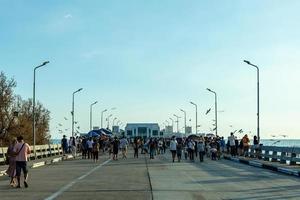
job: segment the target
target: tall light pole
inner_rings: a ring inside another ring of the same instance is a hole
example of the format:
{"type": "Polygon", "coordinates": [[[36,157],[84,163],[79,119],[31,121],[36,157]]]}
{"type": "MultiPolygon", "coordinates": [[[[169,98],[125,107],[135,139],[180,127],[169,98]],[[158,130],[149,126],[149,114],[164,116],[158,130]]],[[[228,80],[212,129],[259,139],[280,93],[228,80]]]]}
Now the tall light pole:
{"type": "Polygon", "coordinates": [[[109,130],[109,118],[112,117],[112,114],[111,114],[106,118],[107,122],[107,127],[109,130]]]}
{"type": "Polygon", "coordinates": [[[208,88],[207,89],[207,90],[215,95],[215,128],[216,136],[218,136],[218,127],[217,112],[217,93],[214,91],[208,88]]]}
{"type": "Polygon", "coordinates": [[[168,127],[169,125],[169,121],[167,120],[164,121],[167,122],[168,127]]]}
{"type": "Polygon", "coordinates": [[[186,136],[186,111],[182,109],[179,110],[182,111],[184,114],[184,128],[185,138],[186,136]]]}
{"type": "Polygon", "coordinates": [[[96,101],[90,105],[90,130],[92,130],[92,116],[93,112],[92,109],[93,105],[97,104],[99,102],[97,101],[96,101]]]}
{"type": "Polygon", "coordinates": [[[107,109],[106,109],[102,111],[101,114],[101,128],[103,128],[103,113],[107,111],[107,109]]]}
{"type": "Polygon", "coordinates": [[[172,118],[168,118],[172,121],[172,134],[173,132],[174,124],[174,120],[172,118]]]}
{"type": "Polygon", "coordinates": [[[36,71],[37,69],[42,67],[49,63],[49,61],[46,61],[44,62],[40,65],[35,67],[34,69],[34,73],[33,88],[33,112],[32,110],[33,114],[32,128],[33,140],[33,147],[35,159],[36,159],[36,153],[35,149],[36,141],[35,124],[35,117],[36,119],[35,112],[35,87],[36,71]]]}
{"type": "Polygon", "coordinates": [[[72,137],[74,137],[74,114],[75,116],[74,109],[74,98],[75,94],[81,91],[82,91],[83,88],[81,88],[73,92],[72,99],[72,113],[71,111],[72,117],[72,137]]]}
{"type": "Polygon", "coordinates": [[[195,129],[196,127],[195,131],[197,135],[198,124],[197,123],[197,104],[196,104],[192,102],[190,102],[191,104],[195,106],[196,110],[196,122],[195,129]]]}
{"type": "Polygon", "coordinates": [[[114,127],[115,123],[115,120],[117,120],[117,118],[116,116],[113,120],[112,124],[114,127]]]}
{"type": "Polygon", "coordinates": [[[175,114],[172,114],[178,119],[176,120],[177,126],[177,133],[179,133],[179,119],[180,117],[175,114]]]}
{"type": "Polygon", "coordinates": [[[260,106],[259,101],[260,97],[259,99],[260,95],[259,90],[260,89],[259,84],[259,67],[246,60],[244,60],[245,63],[254,67],[257,69],[257,132],[258,142],[260,142],[260,106]]]}

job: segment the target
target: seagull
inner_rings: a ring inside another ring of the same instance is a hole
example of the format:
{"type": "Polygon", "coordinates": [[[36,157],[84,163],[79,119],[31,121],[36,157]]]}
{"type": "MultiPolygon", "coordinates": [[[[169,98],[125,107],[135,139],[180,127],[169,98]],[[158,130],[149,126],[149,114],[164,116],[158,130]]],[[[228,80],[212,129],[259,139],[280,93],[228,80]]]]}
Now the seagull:
{"type": "Polygon", "coordinates": [[[276,135],[271,135],[271,137],[276,137],[276,135]]]}
{"type": "Polygon", "coordinates": [[[58,125],[61,126],[63,125],[59,123],[58,125]]]}
{"type": "Polygon", "coordinates": [[[69,120],[65,117],[64,118],[65,120],[69,120]]]}
{"type": "Polygon", "coordinates": [[[285,138],[286,137],[288,137],[288,135],[280,135],[285,138]]]}
{"type": "Polygon", "coordinates": [[[206,112],[206,116],[211,110],[211,108],[209,108],[206,112]]]}
{"type": "Polygon", "coordinates": [[[241,129],[237,132],[242,133],[243,133],[243,130],[241,129]]]}
{"type": "Polygon", "coordinates": [[[229,127],[233,127],[233,125],[229,125],[229,127]]]}

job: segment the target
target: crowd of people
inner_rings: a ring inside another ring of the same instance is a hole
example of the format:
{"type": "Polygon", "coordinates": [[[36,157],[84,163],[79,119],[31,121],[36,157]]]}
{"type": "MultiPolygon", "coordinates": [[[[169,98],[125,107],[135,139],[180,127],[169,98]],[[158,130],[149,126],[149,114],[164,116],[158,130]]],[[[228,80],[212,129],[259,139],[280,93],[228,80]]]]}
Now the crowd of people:
{"type": "MultiPolygon", "coordinates": [[[[72,137],[68,140],[64,134],[61,143],[63,151],[63,155],[68,154],[75,156],[80,152],[82,159],[90,159],[94,162],[98,162],[100,153],[107,152],[113,160],[118,160],[119,151],[121,151],[123,160],[127,158],[128,147],[131,145],[134,151],[134,158],[139,158],[139,152],[142,154],[149,154],[149,159],[154,159],[156,155],[165,154],[167,149],[169,148],[172,158],[172,162],[176,161],[181,162],[183,155],[185,159],[194,162],[197,156],[200,162],[203,162],[205,157],[214,160],[219,160],[224,152],[232,155],[230,156],[249,156],[250,140],[246,133],[240,141],[232,132],[225,143],[224,137],[210,137],[198,136],[183,138],[177,138],[174,136],[169,139],[167,138],[148,138],[136,137],[129,140],[124,136],[120,138],[103,136],[97,138],[89,137],[72,137]]],[[[22,136],[20,136],[16,139],[12,140],[7,152],[7,160],[9,165],[7,172],[10,178],[10,186],[20,188],[21,186],[20,178],[22,170],[24,175],[24,186],[28,188],[28,181],[27,183],[28,174],[27,161],[31,152],[30,147],[27,143],[25,143],[22,136]]],[[[254,136],[253,142],[256,152],[259,152],[260,145],[256,136],[254,136]]]]}

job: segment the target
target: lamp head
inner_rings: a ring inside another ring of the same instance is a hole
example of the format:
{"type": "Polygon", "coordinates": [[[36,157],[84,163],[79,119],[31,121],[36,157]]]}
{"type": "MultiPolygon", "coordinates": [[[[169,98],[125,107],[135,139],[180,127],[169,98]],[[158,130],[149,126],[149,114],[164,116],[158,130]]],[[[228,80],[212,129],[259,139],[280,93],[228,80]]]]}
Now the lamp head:
{"type": "Polygon", "coordinates": [[[245,60],[244,61],[244,62],[250,65],[251,63],[249,61],[245,60]]]}
{"type": "Polygon", "coordinates": [[[46,61],[42,63],[42,67],[43,66],[49,63],[49,61],[46,61]]]}
{"type": "Polygon", "coordinates": [[[212,92],[212,90],[208,88],[206,89],[211,92],[212,92]]]}

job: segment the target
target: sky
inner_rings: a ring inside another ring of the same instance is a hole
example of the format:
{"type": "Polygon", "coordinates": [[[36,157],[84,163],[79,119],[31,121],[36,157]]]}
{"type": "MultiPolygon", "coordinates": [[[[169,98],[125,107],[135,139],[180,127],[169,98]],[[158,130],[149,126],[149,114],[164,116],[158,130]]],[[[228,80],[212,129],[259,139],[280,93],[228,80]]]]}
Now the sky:
{"type": "Polygon", "coordinates": [[[256,69],[242,62],[246,59],[260,67],[260,114],[261,138],[270,138],[274,135],[279,138],[286,134],[288,139],[300,138],[299,114],[300,110],[299,78],[300,72],[300,17],[299,13],[300,1],[260,0],[245,1],[241,0],[213,1],[183,0],[114,0],[110,1],[98,0],[54,0],[50,1],[28,0],[0,0],[0,70],[17,81],[15,92],[25,99],[32,97],[33,72],[34,67],[49,59],[50,63],[37,71],[36,84],[36,99],[51,111],[50,131],[52,138],[62,138],[57,129],[63,129],[65,135],[71,135],[71,123],[72,93],[80,88],[84,89],[75,95],[75,118],[82,132],[89,132],[89,105],[95,101],[100,102],[93,106],[93,126],[100,126],[101,111],[105,109],[116,108],[105,113],[104,118],[111,114],[124,124],[138,122],[155,122],[164,127],[163,123],[175,114],[181,116],[178,127],[183,130],[183,114],[179,109],[187,110],[187,126],[195,127],[195,107],[188,102],[193,101],[198,105],[198,116],[199,132],[211,132],[214,116],[214,94],[207,92],[206,87],[216,91],[218,96],[218,131],[220,136],[228,136],[231,131],[242,129],[251,136],[256,134],[257,107],[256,94],[256,69]],[[208,115],[204,114],[209,108],[213,109],[208,115]]]}

